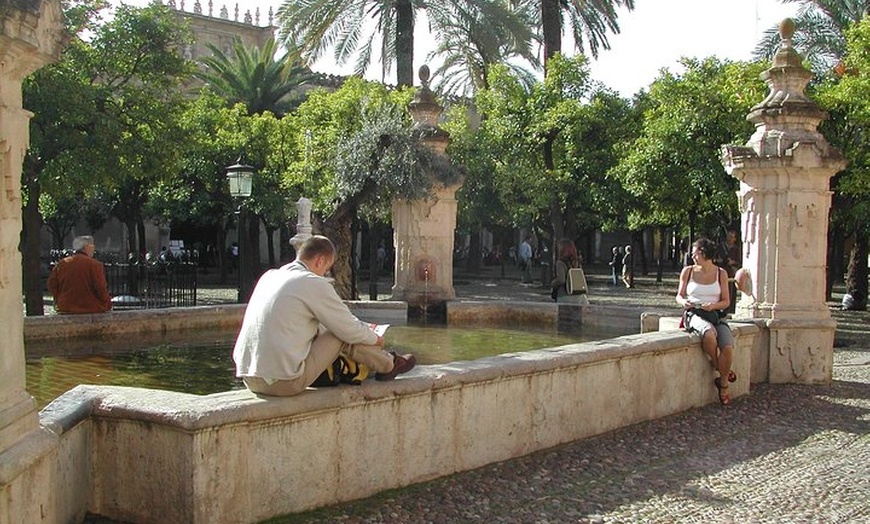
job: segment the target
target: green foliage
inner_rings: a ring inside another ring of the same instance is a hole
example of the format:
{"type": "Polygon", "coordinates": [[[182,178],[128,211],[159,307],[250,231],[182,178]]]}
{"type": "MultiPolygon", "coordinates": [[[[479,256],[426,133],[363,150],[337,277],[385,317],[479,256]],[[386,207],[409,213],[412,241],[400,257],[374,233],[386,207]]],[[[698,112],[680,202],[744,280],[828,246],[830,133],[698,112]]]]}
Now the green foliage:
{"type": "Polygon", "coordinates": [[[665,72],[655,80],[642,103],[645,109],[641,134],[625,151],[620,163],[611,173],[636,199],[638,206],[630,210],[628,216],[630,229],[661,225],[667,226],[688,223],[693,226],[698,222],[712,234],[718,226],[728,224],[737,216],[736,183],[723,169],[720,159],[721,145],[728,143],[744,143],[753,128],[745,119],[752,105],[764,98],[765,86],[758,78],[764,65],[726,62],[709,58],[704,60],[682,59],[684,71],[681,75],[665,72]]]}
{"type": "MultiPolygon", "coordinates": [[[[24,82],[24,105],[36,114],[31,123],[31,145],[26,163],[24,186],[34,190],[40,183],[56,202],[80,194],[100,191],[116,191],[117,209],[127,211],[141,208],[144,187],[150,177],[160,177],[172,171],[178,140],[173,121],[181,102],[179,84],[191,72],[191,65],[180,57],[176,49],[186,41],[187,35],[167,8],[158,4],[141,9],[121,5],[111,21],[100,25],[91,24],[82,18],[77,23],[88,36],[87,42],[80,36],[74,37],[59,62],[39,70],[24,82]],[[126,196],[135,200],[125,203],[126,196]]],[[[74,16],[85,13],[93,15],[93,11],[84,8],[74,16]]]]}
{"type": "Polygon", "coordinates": [[[360,181],[367,178],[371,162],[368,158],[358,157],[342,145],[354,140],[361,147],[370,148],[374,144],[375,132],[373,128],[366,131],[366,127],[377,125],[377,116],[388,116],[395,128],[397,119],[401,126],[407,128],[411,125],[410,117],[404,111],[413,96],[413,90],[392,91],[380,84],[366,82],[358,78],[349,78],[338,91],[314,90],[293,116],[295,137],[291,138],[298,152],[285,174],[289,186],[294,194],[303,195],[313,200],[314,209],[328,215],[334,207],[336,199],[346,198],[361,187],[360,181]],[[351,157],[359,159],[360,163],[355,165],[351,157]],[[343,166],[339,172],[339,161],[343,166]]]}
{"type": "Polygon", "coordinates": [[[200,60],[206,68],[195,75],[205,82],[215,93],[226,99],[230,106],[239,103],[244,104],[250,114],[257,114],[269,111],[280,117],[299,104],[302,94],[293,95],[293,91],[313,80],[314,76],[309,69],[300,64],[295,53],[287,52],[275,59],[276,42],[270,38],[263,47],[246,48],[239,38],[235,38],[232,49],[233,53],[230,57],[215,45],[207,44],[213,55],[200,60]]]}
{"type": "Polygon", "coordinates": [[[816,96],[823,108],[830,112],[830,120],[823,124],[822,130],[831,143],[842,150],[848,162],[848,167],[834,178],[832,185],[836,192],[833,213],[833,217],[842,225],[848,225],[847,230],[862,229],[870,235],[870,178],[870,137],[867,132],[870,127],[870,17],[865,19],[846,32],[848,52],[844,59],[845,74],[838,79],[829,81],[819,87],[816,96]]]}
{"type": "Polygon", "coordinates": [[[488,87],[487,80],[490,68],[496,64],[504,64],[529,87],[535,82],[535,75],[520,64],[525,63],[532,65],[535,69],[540,69],[540,62],[532,47],[533,42],[539,40],[532,30],[537,13],[536,5],[505,2],[505,9],[487,13],[472,11],[468,13],[447,13],[438,36],[437,46],[426,59],[440,58],[440,65],[431,76],[437,80],[433,88],[441,94],[468,96],[488,87]]]}
{"type": "Polygon", "coordinates": [[[386,2],[382,0],[285,0],[276,12],[282,44],[299,49],[303,58],[310,65],[331,48],[336,63],[345,64],[354,59],[355,73],[362,76],[379,54],[382,67],[382,78],[386,77],[393,63],[397,65],[397,85],[410,86],[413,82],[411,66],[413,59],[412,35],[415,17],[422,11],[427,15],[430,33],[437,38],[454,35],[457,27],[467,27],[477,20],[484,20],[506,31],[514,41],[527,41],[528,29],[518,22],[517,18],[502,0],[442,0],[438,2],[428,2],[420,0],[399,0],[386,2]]]}
{"type": "MultiPolygon", "coordinates": [[[[551,59],[548,76],[529,90],[503,67],[495,67],[490,77],[490,88],[476,96],[476,106],[485,116],[474,140],[462,139],[469,151],[482,150],[491,159],[491,165],[469,164],[469,181],[479,191],[488,191],[486,177],[494,178],[492,192],[498,194],[503,207],[510,210],[510,220],[521,227],[545,217],[557,222],[553,227],[564,227],[568,234],[597,227],[614,218],[608,204],[619,190],[618,184],[606,178],[606,173],[616,162],[613,148],[630,134],[630,108],[627,102],[612,93],[596,88],[589,80],[585,57],[565,58],[557,55],[551,59]],[[481,185],[475,184],[480,176],[481,185]]],[[[481,155],[458,152],[468,157],[481,155]]]]}
{"type": "MultiPolygon", "coordinates": [[[[849,26],[865,17],[870,7],[868,0],[781,0],[782,3],[795,3],[802,4],[793,20],[795,24],[795,31],[792,41],[795,48],[804,57],[810,68],[818,77],[827,77],[841,60],[846,52],[846,40],[843,33],[849,26]]],[[[754,54],[757,59],[771,60],[781,43],[778,24],[765,30],[762,38],[756,47],[754,54]]]]}

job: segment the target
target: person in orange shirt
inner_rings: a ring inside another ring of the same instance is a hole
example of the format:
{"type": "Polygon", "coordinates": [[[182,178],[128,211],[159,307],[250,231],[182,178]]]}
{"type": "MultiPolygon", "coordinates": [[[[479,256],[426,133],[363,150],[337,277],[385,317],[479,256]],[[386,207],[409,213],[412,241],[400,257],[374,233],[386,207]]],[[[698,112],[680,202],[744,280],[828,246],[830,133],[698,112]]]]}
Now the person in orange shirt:
{"type": "Polygon", "coordinates": [[[100,313],[108,311],[112,308],[111,297],[108,291],[105,270],[101,262],[94,259],[95,244],[92,236],[78,236],[73,241],[73,248],[75,253],[58,261],[51,273],[48,280],[48,288],[54,299],[56,312],[63,314],[79,314],[100,313]]]}

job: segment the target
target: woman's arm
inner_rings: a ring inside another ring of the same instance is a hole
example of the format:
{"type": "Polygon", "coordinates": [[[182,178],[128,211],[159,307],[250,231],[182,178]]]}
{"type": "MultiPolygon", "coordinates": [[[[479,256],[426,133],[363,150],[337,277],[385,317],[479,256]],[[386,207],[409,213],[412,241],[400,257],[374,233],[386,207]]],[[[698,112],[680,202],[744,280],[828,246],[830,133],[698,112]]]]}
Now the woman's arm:
{"type": "Polygon", "coordinates": [[[678,304],[680,304],[683,308],[688,309],[692,307],[692,305],[687,296],[687,287],[689,275],[691,274],[692,266],[685,266],[681,272],[679,285],[677,294],[675,298],[678,304]]]}

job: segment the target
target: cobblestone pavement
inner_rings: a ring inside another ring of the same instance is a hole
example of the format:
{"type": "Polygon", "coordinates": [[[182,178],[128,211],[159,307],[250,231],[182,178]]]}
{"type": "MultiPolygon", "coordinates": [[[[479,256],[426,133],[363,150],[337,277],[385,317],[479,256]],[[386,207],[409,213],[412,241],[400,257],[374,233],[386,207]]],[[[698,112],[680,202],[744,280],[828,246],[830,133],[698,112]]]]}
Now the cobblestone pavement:
{"type": "MultiPolygon", "coordinates": [[[[369,499],[269,521],[275,523],[404,523],[437,524],[474,522],[547,524],[566,523],[870,523],[870,312],[841,312],[831,303],[832,313],[838,322],[833,383],[829,386],[754,384],[750,395],[736,399],[730,408],[711,405],[449,477],[377,495],[369,499]]],[[[608,287],[604,273],[590,275],[590,299],[591,303],[675,307],[676,275],[670,273],[660,285],[650,277],[641,277],[635,289],[608,287]]],[[[525,287],[497,273],[495,278],[456,283],[457,296],[464,299],[517,300],[547,300],[547,291],[539,287],[525,287]]]]}

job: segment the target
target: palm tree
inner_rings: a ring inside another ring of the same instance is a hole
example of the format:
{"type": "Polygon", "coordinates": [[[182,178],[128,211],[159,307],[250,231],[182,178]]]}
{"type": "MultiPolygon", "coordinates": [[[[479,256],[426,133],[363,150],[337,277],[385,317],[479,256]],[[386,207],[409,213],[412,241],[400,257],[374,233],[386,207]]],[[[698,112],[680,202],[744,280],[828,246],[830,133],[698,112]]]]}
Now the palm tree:
{"type": "Polygon", "coordinates": [[[530,3],[520,7],[500,24],[495,25],[483,18],[458,20],[443,29],[437,48],[428,55],[427,61],[441,56],[441,65],[433,72],[433,78],[438,78],[434,88],[440,93],[463,96],[469,96],[480,90],[488,89],[487,76],[492,65],[500,63],[507,65],[516,76],[529,86],[537,80],[534,73],[515,61],[519,59],[540,70],[540,63],[532,48],[531,42],[539,39],[530,29],[536,17],[536,10],[529,9],[530,3]]]}
{"type": "Polygon", "coordinates": [[[216,94],[227,100],[229,104],[244,103],[250,115],[259,114],[269,110],[279,118],[298,105],[299,100],[291,96],[294,91],[312,80],[315,76],[309,69],[299,64],[298,60],[289,52],[275,59],[276,43],[274,39],[269,39],[262,48],[254,47],[250,50],[245,47],[239,38],[233,41],[232,56],[229,56],[215,46],[208,44],[213,56],[203,58],[199,61],[205,66],[205,70],[195,73],[197,77],[207,83],[216,94]]]}
{"type": "Polygon", "coordinates": [[[588,51],[596,59],[600,48],[609,49],[608,32],[619,34],[620,30],[617,20],[616,8],[623,7],[630,11],[634,9],[634,0],[523,0],[540,6],[542,32],[544,43],[544,66],[546,70],[547,61],[556,53],[562,51],[563,14],[567,16],[577,51],[584,54],[588,51]]]}
{"type": "MultiPolygon", "coordinates": [[[[821,76],[829,74],[834,67],[838,65],[845,54],[846,48],[844,32],[847,27],[865,17],[870,9],[870,0],[779,0],[785,4],[801,4],[794,19],[795,31],[792,41],[795,48],[808,61],[813,72],[821,76]]],[[[772,59],[781,42],[778,25],[766,30],[754,53],[755,58],[767,60],[772,59]]]]}
{"type": "Polygon", "coordinates": [[[502,0],[286,0],[277,11],[277,17],[281,41],[289,46],[299,48],[306,63],[310,64],[320,58],[326,50],[333,49],[335,61],[339,64],[345,64],[356,54],[354,69],[356,74],[363,75],[372,62],[378,41],[384,81],[392,63],[396,63],[397,85],[408,86],[413,84],[413,50],[415,17],[418,12],[425,11],[429,21],[430,31],[438,39],[457,23],[468,25],[475,20],[488,20],[492,26],[498,26],[514,18],[502,0]]]}

